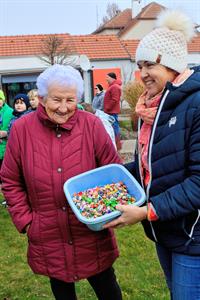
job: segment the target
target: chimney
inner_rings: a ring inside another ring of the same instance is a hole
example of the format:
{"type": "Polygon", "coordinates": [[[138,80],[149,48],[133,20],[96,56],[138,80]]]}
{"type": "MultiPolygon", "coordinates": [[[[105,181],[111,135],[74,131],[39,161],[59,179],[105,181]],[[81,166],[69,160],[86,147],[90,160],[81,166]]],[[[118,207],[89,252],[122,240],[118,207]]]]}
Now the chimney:
{"type": "Polygon", "coordinates": [[[141,5],[142,0],[132,0],[132,19],[133,19],[140,13],[142,8],[142,3],[141,5]]]}

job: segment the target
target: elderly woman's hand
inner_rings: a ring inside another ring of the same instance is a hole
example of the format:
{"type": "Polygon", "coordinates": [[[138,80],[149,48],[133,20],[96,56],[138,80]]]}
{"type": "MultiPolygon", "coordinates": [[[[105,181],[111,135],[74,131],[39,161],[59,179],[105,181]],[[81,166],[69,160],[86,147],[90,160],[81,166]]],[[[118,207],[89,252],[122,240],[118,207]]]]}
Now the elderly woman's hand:
{"type": "Polygon", "coordinates": [[[130,205],[118,205],[117,204],[116,209],[122,212],[122,215],[118,218],[108,223],[103,226],[104,229],[109,228],[119,228],[123,227],[127,225],[135,224],[147,218],[147,206],[141,207],[130,205]]]}

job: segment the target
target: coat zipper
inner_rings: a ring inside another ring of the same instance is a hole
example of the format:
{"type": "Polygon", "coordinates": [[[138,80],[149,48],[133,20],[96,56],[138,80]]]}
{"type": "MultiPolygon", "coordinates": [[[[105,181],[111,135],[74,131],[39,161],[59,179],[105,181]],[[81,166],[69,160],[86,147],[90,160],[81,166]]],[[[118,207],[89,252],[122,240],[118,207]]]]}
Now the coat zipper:
{"type": "MultiPolygon", "coordinates": [[[[139,169],[140,181],[143,189],[145,190],[145,189],[142,177],[141,168],[142,168],[141,165],[141,155],[139,149],[139,145],[137,142],[138,161],[139,169]]],[[[138,123],[138,138],[140,134],[141,122],[141,118],[139,118],[138,123]]]]}

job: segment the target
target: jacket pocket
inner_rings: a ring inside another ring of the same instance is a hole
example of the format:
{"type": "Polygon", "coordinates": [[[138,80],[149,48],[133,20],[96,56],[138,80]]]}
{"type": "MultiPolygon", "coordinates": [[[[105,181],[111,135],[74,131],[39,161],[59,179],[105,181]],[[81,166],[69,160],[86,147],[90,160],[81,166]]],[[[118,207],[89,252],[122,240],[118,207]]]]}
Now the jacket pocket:
{"type": "Polygon", "coordinates": [[[30,226],[27,232],[27,235],[29,242],[38,243],[39,241],[39,217],[37,213],[35,212],[33,212],[33,216],[32,221],[30,224],[30,226]]]}

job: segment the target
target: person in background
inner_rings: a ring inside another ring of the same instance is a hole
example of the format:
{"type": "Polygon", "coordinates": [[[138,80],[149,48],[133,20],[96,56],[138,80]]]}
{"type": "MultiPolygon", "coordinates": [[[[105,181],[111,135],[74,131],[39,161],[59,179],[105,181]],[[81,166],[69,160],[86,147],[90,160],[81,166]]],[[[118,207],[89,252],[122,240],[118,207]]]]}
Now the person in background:
{"type": "Polygon", "coordinates": [[[13,109],[6,103],[5,102],[6,99],[3,91],[1,89],[0,92],[0,169],[2,164],[5,152],[7,141],[7,133],[9,124],[11,119],[12,119],[13,115],[12,116],[13,109]]]}
{"type": "Polygon", "coordinates": [[[97,110],[102,110],[103,112],[104,108],[104,97],[105,93],[103,89],[103,86],[100,84],[96,84],[95,89],[96,93],[92,101],[92,107],[94,110],[99,109],[97,110]]]}
{"type": "Polygon", "coordinates": [[[95,114],[96,116],[100,118],[104,126],[112,141],[115,148],[116,150],[116,146],[114,130],[112,124],[114,123],[115,119],[111,116],[107,114],[102,111],[97,109],[95,110],[92,106],[91,104],[87,103],[83,102],[85,103],[82,103],[82,106],[85,111],[95,114]]]}
{"type": "Polygon", "coordinates": [[[121,80],[118,80],[116,74],[112,72],[111,72],[106,75],[106,82],[107,80],[109,86],[104,96],[104,112],[114,117],[115,118],[115,122],[113,124],[113,128],[114,128],[116,143],[118,151],[119,150],[121,149],[120,134],[120,130],[118,118],[118,114],[120,113],[120,103],[121,91],[121,87],[122,83],[121,80]]]}
{"type": "Polygon", "coordinates": [[[141,73],[141,78],[145,87],[145,91],[139,99],[135,109],[139,117],[138,147],[137,151],[139,155],[135,157],[135,163],[127,166],[133,173],[146,190],[147,205],[143,207],[117,206],[122,213],[121,217],[104,227],[118,227],[143,221],[143,225],[147,236],[155,242],[156,248],[161,265],[165,274],[167,284],[171,293],[171,299],[176,300],[188,299],[193,300],[200,299],[200,195],[200,73],[199,68],[187,69],[187,59],[188,55],[187,44],[194,32],[194,27],[190,19],[184,14],[178,11],[170,11],[166,10],[159,17],[156,28],[144,37],[140,42],[136,51],[136,61],[141,73]]]}
{"type": "MultiPolygon", "coordinates": [[[[1,168],[5,152],[7,142],[8,128],[10,121],[11,120],[13,115],[12,116],[13,109],[6,103],[5,102],[6,99],[3,91],[1,89],[0,92],[0,170],[1,168]]],[[[4,200],[6,199],[2,200],[2,205],[6,206],[6,201],[4,200]]],[[[1,179],[0,181],[0,187],[1,185],[1,179]]]]}
{"type": "Polygon", "coordinates": [[[30,107],[31,105],[31,110],[34,110],[32,111],[36,110],[39,104],[38,91],[37,89],[33,89],[29,91],[27,95],[29,97],[30,107]]]}
{"type": "Polygon", "coordinates": [[[16,227],[20,233],[26,233],[28,238],[28,262],[34,273],[49,276],[51,288],[56,300],[76,300],[75,282],[86,277],[99,300],[113,299],[118,300],[122,299],[121,291],[112,266],[119,254],[113,230],[93,231],[77,219],[69,205],[63,191],[63,184],[71,177],[107,164],[116,163],[122,163],[101,121],[95,116],[78,109],[76,104],[83,94],[83,81],[79,72],[71,66],[53,65],[40,74],[37,80],[37,84],[40,103],[36,111],[25,116],[14,123],[9,138],[4,162],[2,167],[1,176],[3,183],[3,191],[7,199],[9,212],[16,227]]]}
{"type": "Polygon", "coordinates": [[[80,104],[81,103],[77,103],[77,108],[80,110],[84,110],[83,105],[82,107],[82,103],[80,104]]]}
{"type": "Polygon", "coordinates": [[[29,109],[30,105],[29,101],[29,97],[25,94],[19,93],[21,94],[17,94],[14,98],[13,106],[14,110],[13,109],[12,115],[13,115],[11,120],[10,121],[8,128],[8,136],[9,136],[11,128],[16,120],[23,116],[24,115],[31,112],[29,109]]]}

